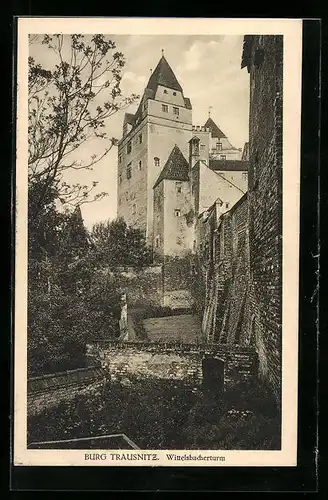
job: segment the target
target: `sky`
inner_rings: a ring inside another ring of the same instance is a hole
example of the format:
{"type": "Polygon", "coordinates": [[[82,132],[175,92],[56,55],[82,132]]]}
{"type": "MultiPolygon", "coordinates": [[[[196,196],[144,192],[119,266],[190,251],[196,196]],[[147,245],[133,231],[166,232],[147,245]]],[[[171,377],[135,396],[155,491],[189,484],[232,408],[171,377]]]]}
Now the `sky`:
{"type": "MultiPolygon", "coordinates": [[[[190,98],[193,109],[193,125],[204,125],[211,106],[211,116],[236,148],[242,148],[248,139],[249,89],[249,75],[246,69],[241,70],[241,61],[243,36],[227,35],[222,36],[214,35],[187,35],[108,35],[116,44],[116,50],[123,52],[126,60],[121,85],[124,95],[135,93],[142,96],[143,92],[151,73],[155,69],[164,49],[164,54],[184,91],[184,96],[190,98]]],[[[79,182],[83,184],[90,184],[94,181],[98,181],[98,192],[104,191],[109,194],[99,201],[82,205],[81,209],[85,225],[89,230],[95,223],[115,218],[117,209],[117,147],[113,147],[106,157],[94,167],[92,172],[72,171],[67,174],[67,182],[79,182]]],[[[119,112],[109,118],[106,128],[110,137],[121,138],[123,121],[125,112],[135,113],[138,101],[127,109],[119,112]]],[[[33,43],[30,47],[30,54],[38,62],[49,69],[53,63],[51,59],[52,55],[44,45],[33,43]]],[[[91,141],[86,152],[83,147],[78,152],[82,159],[87,154],[100,153],[102,145],[91,141]]]]}

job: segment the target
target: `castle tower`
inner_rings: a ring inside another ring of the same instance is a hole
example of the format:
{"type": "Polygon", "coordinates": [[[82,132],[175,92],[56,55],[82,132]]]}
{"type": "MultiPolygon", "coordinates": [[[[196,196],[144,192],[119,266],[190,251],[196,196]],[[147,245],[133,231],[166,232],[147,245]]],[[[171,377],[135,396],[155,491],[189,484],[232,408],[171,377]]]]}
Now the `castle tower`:
{"type": "Polygon", "coordinates": [[[143,230],[150,245],[153,238],[153,187],[169,157],[171,152],[176,144],[187,160],[188,156],[188,145],[192,132],[192,107],[189,99],[184,96],[183,90],[170,66],[163,55],[150,77],[138,108],[135,114],[126,113],[123,126],[123,136],[118,145],[118,215],[124,218],[127,223],[143,230]]]}
{"type": "Polygon", "coordinates": [[[211,159],[226,160],[240,160],[242,155],[242,150],[235,147],[231,144],[227,137],[221,129],[220,129],[210,116],[205,123],[205,128],[210,131],[210,149],[209,153],[211,159]]]}

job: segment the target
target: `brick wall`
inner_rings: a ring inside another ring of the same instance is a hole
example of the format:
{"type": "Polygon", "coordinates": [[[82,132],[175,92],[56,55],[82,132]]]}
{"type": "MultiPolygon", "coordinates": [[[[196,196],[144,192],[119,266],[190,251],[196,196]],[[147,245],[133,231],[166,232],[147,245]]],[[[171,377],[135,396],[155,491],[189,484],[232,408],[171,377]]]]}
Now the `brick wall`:
{"type": "Polygon", "coordinates": [[[213,206],[207,218],[198,221],[199,228],[198,235],[200,242],[194,288],[195,298],[195,303],[202,304],[203,332],[209,341],[218,341],[222,344],[247,344],[247,322],[245,316],[247,312],[246,304],[249,274],[248,236],[247,229],[247,195],[244,195],[234,206],[231,210],[223,214],[217,211],[217,207],[213,206]]]}
{"type": "Polygon", "coordinates": [[[250,76],[250,103],[249,172],[249,204],[250,284],[248,305],[249,317],[249,326],[252,336],[252,341],[258,350],[259,358],[259,373],[264,380],[268,380],[279,398],[280,393],[281,373],[281,343],[282,325],[281,298],[282,284],[281,280],[282,266],[282,86],[283,36],[253,36],[248,61],[250,76]]]}
{"type": "Polygon", "coordinates": [[[87,344],[87,362],[92,365],[101,362],[103,368],[108,370],[111,380],[117,380],[128,383],[130,377],[134,379],[154,379],[181,380],[191,385],[199,386],[202,382],[202,360],[206,357],[215,357],[224,361],[224,379],[226,386],[230,386],[241,381],[250,381],[257,377],[257,356],[254,349],[235,346],[234,348],[216,345],[202,345],[169,343],[122,343],[114,342],[95,342],[87,344]]]}
{"type": "Polygon", "coordinates": [[[164,256],[163,275],[163,305],[175,309],[188,309],[192,307],[193,301],[191,291],[191,256],[187,254],[183,257],[164,256]]]}

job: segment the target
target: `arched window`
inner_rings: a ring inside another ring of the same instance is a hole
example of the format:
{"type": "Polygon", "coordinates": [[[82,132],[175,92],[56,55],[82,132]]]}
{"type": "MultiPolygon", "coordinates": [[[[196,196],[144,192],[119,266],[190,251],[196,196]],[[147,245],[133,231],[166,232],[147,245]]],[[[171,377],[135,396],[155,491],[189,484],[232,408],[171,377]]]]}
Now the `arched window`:
{"type": "Polygon", "coordinates": [[[160,159],[158,157],[154,157],[154,164],[156,167],[160,166],[160,159]]]}

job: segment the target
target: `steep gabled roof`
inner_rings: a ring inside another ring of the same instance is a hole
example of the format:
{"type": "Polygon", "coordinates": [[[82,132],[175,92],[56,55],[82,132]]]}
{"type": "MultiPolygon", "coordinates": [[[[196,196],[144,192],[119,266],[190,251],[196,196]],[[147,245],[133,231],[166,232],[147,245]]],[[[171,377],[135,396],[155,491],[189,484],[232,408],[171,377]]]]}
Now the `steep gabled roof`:
{"type": "Polygon", "coordinates": [[[209,168],[215,171],[248,171],[248,161],[236,160],[223,160],[209,159],[209,168]]]}
{"type": "Polygon", "coordinates": [[[213,118],[208,118],[207,121],[204,126],[206,127],[204,128],[209,128],[213,137],[214,137],[217,139],[222,139],[222,137],[227,137],[212,119],[213,118]]]}
{"type": "Polygon", "coordinates": [[[160,60],[152,74],[147,84],[147,88],[156,91],[158,85],[160,85],[182,92],[182,89],[172,69],[163,55],[160,60]]]}
{"type": "Polygon", "coordinates": [[[243,44],[242,59],[241,64],[241,68],[247,67],[248,73],[250,69],[250,61],[251,57],[252,47],[254,40],[254,35],[245,35],[244,37],[243,44]]]}
{"type": "Polygon", "coordinates": [[[158,178],[153,187],[155,187],[163,180],[189,181],[189,165],[186,159],[181,151],[177,145],[175,145],[170,154],[168,159],[163,168],[158,178]]]}

